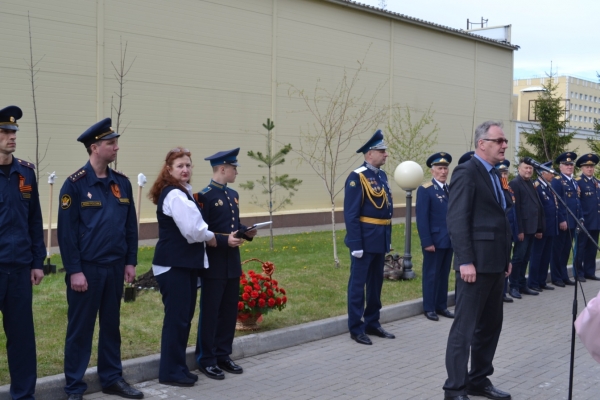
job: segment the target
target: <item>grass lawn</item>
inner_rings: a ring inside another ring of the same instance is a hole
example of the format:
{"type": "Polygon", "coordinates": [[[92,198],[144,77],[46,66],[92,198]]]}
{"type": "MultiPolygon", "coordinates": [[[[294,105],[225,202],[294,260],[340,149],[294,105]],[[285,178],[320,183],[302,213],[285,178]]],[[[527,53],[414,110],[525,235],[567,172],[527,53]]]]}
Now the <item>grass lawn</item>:
{"type": "MultiPolygon", "coordinates": [[[[275,311],[265,315],[261,330],[269,330],[346,314],[346,292],[349,273],[349,251],[343,243],[345,232],[341,230],[337,232],[341,267],[337,269],[333,266],[331,231],[279,236],[275,236],[275,249],[271,253],[266,231],[260,231],[261,237],[256,237],[254,241],[245,243],[241,248],[242,260],[257,258],[263,261],[272,261],[276,268],[273,276],[287,292],[288,301],[286,309],[281,312],[275,311]]],[[[59,273],[45,277],[41,285],[34,288],[34,313],[37,343],[38,377],[62,373],[64,344],[67,321],[65,274],[59,273]]],[[[137,300],[131,303],[121,303],[122,358],[127,359],[159,353],[163,311],[162,301],[158,291],[147,290],[138,293],[137,300]]],[[[413,268],[418,277],[411,281],[384,281],[382,303],[387,305],[421,297],[421,273],[422,255],[415,224],[413,224],[412,244],[413,268]]],[[[141,274],[149,270],[154,252],[153,246],[139,249],[137,273],[141,274]]],[[[404,252],[404,225],[396,225],[393,230],[392,245],[401,256],[404,252]]],[[[7,363],[2,361],[0,365],[0,384],[9,383],[7,363]]],[[[6,361],[5,335],[0,333],[0,360],[6,361]]],[[[195,345],[198,312],[192,324],[189,345],[195,345]]],[[[97,334],[96,330],[90,366],[97,364],[97,334]]],[[[260,271],[260,264],[252,262],[245,265],[244,270],[260,271]]],[[[52,262],[61,267],[60,256],[52,257],[52,262]]],[[[449,288],[454,288],[454,278],[451,272],[449,288]]]]}

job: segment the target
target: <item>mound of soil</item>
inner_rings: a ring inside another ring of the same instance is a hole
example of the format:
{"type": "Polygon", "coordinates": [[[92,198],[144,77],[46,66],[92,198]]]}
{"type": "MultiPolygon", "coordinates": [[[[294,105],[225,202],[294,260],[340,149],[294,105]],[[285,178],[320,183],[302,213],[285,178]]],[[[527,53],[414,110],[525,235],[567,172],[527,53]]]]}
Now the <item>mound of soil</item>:
{"type": "Polygon", "coordinates": [[[158,290],[159,286],[153,273],[152,267],[148,272],[137,276],[132,285],[137,288],[138,291],[146,289],[154,289],[158,290]]]}

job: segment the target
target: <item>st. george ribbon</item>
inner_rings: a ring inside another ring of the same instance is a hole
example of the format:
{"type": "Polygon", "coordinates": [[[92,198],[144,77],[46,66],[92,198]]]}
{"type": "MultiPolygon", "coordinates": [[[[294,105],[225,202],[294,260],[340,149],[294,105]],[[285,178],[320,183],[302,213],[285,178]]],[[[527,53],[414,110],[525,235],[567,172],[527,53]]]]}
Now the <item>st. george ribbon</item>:
{"type": "Polygon", "coordinates": [[[524,157],[523,162],[539,170],[541,170],[555,175],[559,175],[556,171],[551,168],[544,165],[529,157],[524,157]]]}

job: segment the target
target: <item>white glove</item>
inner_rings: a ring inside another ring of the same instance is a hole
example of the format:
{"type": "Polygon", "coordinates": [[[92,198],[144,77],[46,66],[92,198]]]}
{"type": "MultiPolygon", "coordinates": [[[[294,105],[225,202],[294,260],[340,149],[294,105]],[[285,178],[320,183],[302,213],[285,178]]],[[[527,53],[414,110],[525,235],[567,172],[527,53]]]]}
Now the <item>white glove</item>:
{"type": "Polygon", "coordinates": [[[352,251],[351,254],[353,257],[358,258],[362,258],[363,254],[363,250],[359,250],[355,251],[352,251]]]}
{"type": "Polygon", "coordinates": [[[144,187],[145,183],[146,185],[147,180],[146,176],[142,173],[138,174],[138,184],[140,187],[144,187]]]}

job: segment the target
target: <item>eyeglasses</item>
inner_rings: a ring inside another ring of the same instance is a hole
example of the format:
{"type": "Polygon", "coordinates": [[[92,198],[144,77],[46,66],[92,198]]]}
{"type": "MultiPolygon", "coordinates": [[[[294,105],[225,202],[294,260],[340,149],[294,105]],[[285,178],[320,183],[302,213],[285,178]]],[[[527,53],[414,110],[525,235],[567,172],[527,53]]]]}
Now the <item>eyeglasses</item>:
{"type": "Polygon", "coordinates": [[[485,139],[481,139],[481,140],[494,142],[498,144],[499,145],[506,144],[508,143],[508,139],[502,138],[493,139],[483,138],[485,139]]]}
{"type": "Polygon", "coordinates": [[[191,152],[187,149],[183,148],[176,147],[178,148],[175,148],[171,150],[170,149],[170,153],[175,153],[182,152],[187,153],[191,152]]]}

